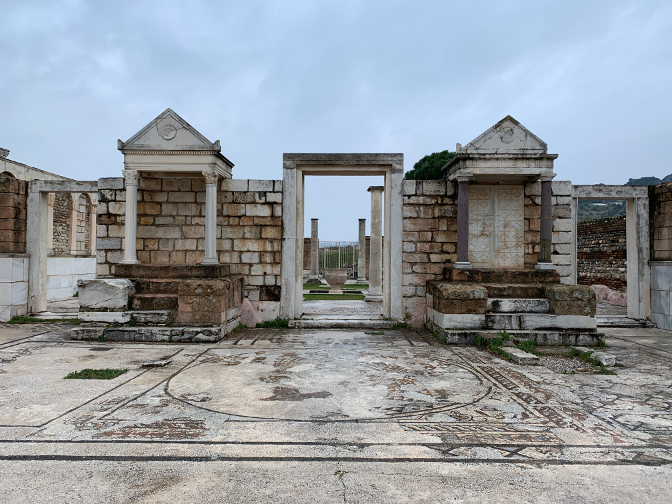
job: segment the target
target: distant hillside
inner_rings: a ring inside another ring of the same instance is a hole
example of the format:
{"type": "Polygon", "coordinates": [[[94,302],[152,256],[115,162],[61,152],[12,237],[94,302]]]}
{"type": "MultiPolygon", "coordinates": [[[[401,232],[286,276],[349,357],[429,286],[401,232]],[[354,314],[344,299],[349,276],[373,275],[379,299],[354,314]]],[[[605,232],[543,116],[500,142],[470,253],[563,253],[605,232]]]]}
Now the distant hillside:
{"type": "Polygon", "coordinates": [[[626,211],[626,205],[624,200],[578,200],[578,221],[582,222],[605,218],[625,215],[626,211]]]}
{"type": "Polygon", "coordinates": [[[672,173],[663,178],[662,180],[656,177],[643,177],[635,179],[631,178],[629,180],[625,185],[637,186],[642,185],[657,185],[666,182],[672,182],[672,173]]]}

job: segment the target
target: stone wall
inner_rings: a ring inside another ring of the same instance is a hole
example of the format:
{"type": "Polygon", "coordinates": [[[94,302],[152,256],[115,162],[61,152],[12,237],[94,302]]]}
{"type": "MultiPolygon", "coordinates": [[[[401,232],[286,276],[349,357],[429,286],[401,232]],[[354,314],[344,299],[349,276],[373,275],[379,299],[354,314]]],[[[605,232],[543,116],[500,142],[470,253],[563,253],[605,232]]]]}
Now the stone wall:
{"type": "Polygon", "coordinates": [[[24,253],[26,249],[26,195],[27,183],[21,180],[17,180],[12,173],[4,172],[0,174],[0,253],[24,253]]]}
{"type": "Polygon", "coordinates": [[[443,181],[417,181],[409,180],[403,182],[403,218],[402,265],[403,271],[402,282],[404,317],[412,319],[415,325],[422,324],[425,313],[426,297],[426,285],[428,281],[444,279],[444,265],[456,261],[457,225],[457,195],[454,183],[443,181]]]}
{"type": "MultiPolygon", "coordinates": [[[[282,232],[282,181],[222,179],[218,193],[217,248],[220,263],[231,265],[231,275],[243,275],[245,283],[245,293],[252,302],[278,302],[280,298],[280,275],[282,232]]],[[[205,187],[202,179],[159,179],[143,178],[139,184],[138,197],[138,227],[137,242],[138,260],[143,263],[176,263],[198,264],[204,259],[204,236],[205,187]]],[[[97,228],[97,278],[107,278],[115,275],[115,266],[123,257],[125,200],[124,178],[105,178],[99,180],[97,228]]]]}
{"type": "Polygon", "coordinates": [[[76,211],[76,245],[75,250],[78,255],[90,255],[91,250],[90,243],[90,220],[91,204],[89,198],[84,193],[78,197],[76,211]]]}
{"type": "MultiPolygon", "coordinates": [[[[422,323],[426,302],[426,281],[443,280],[445,264],[456,262],[457,226],[457,192],[455,183],[443,181],[404,181],[403,236],[403,304],[405,317],[412,319],[414,324],[422,323]]],[[[553,241],[552,260],[563,284],[571,284],[572,256],[571,182],[558,181],[552,183],[553,229],[553,241]]],[[[524,217],[525,268],[532,268],[537,262],[540,249],[539,231],[540,227],[541,183],[525,184],[524,217]]]]}
{"type": "Polygon", "coordinates": [[[66,255],[70,253],[70,226],[69,222],[70,218],[70,207],[71,197],[69,193],[56,193],[54,198],[53,217],[53,250],[55,255],[66,255]]]}
{"type": "Polygon", "coordinates": [[[581,285],[605,285],[614,290],[625,291],[627,287],[627,257],[626,234],[626,219],[624,215],[619,217],[600,219],[578,223],[577,228],[577,283],[581,285]]]}
{"type": "Polygon", "coordinates": [[[651,238],[650,243],[651,271],[651,320],[661,329],[672,330],[672,200],[672,183],[665,183],[657,186],[649,186],[649,193],[650,228],[651,238]]]}

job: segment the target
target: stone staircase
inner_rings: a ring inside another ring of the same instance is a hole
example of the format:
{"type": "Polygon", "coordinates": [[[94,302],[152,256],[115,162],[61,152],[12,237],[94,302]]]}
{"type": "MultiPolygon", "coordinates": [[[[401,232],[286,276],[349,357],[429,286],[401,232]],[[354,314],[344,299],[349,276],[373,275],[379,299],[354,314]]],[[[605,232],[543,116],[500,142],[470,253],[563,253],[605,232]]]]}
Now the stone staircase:
{"type": "Polygon", "coordinates": [[[444,336],[447,343],[460,344],[472,344],[478,335],[493,331],[507,331],[535,341],[539,345],[597,345],[601,336],[596,330],[594,293],[586,287],[567,286],[559,283],[559,275],[553,270],[475,268],[468,270],[456,270],[449,267],[446,271],[447,282],[428,282],[428,308],[430,325],[444,336]]]}

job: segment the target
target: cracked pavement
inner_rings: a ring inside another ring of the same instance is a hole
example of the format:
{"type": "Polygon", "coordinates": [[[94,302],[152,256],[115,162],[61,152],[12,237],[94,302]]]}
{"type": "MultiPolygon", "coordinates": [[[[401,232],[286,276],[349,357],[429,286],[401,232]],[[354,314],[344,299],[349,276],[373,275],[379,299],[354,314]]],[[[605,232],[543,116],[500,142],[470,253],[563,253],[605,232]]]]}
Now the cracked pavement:
{"type": "Polygon", "coordinates": [[[67,326],[38,324],[18,326],[0,325],[0,496],[2,502],[165,502],[174,500],[220,502],[417,502],[451,501],[526,502],[668,502],[672,483],[672,336],[657,329],[610,329],[606,331],[609,349],[621,362],[614,375],[556,373],[542,366],[519,366],[472,347],[447,347],[436,344],[427,333],[405,330],[376,334],[347,330],[288,330],[248,329],[215,344],[90,343],[66,339],[67,326]],[[86,368],[125,368],[128,372],[112,380],[62,380],[66,374],[86,368]],[[142,368],[144,361],[171,360],[166,367],[142,368]]]}

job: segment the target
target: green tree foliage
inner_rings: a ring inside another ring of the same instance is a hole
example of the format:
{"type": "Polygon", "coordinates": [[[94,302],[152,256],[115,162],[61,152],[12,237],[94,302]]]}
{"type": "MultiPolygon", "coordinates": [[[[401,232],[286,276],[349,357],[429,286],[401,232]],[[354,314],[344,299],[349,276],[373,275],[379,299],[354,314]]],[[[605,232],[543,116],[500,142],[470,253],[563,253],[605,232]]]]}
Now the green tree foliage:
{"type": "Polygon", "coordinates": [[[456,153],[445,150],[446,151],[432,153],[431,155],[427,155],[414,164],[414,168],[405,174],[405,180],[441,180],[443,176],[441,169],[443,166],[455,157],[456,153]]]}
{"type": "MultiPolygon", "coordinates": [[[[631,178],[629,180],[625,185],[635,186],[646,185],[657,185],[661,184],[661,179],[651,176],[649,177],[643,177],[635,179],[631,178]]],[[[665,179],[671,176],[668,175],[665,179]]]]}

